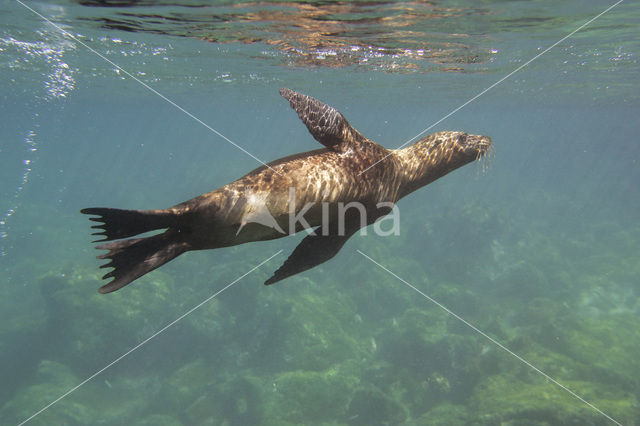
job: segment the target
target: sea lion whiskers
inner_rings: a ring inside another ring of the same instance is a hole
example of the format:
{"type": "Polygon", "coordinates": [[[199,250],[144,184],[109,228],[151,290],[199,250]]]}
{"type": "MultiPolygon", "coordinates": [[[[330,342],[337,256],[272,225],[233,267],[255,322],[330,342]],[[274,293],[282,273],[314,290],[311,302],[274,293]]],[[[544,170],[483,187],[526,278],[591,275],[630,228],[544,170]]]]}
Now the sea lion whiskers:
{"type": "Polygon", "coordinates": [[[478,152],[477,159],[475,160],[479,162],[482,175],[485,175],[493,163],[495,156],[495,147],[492,143],[486,150],[482,152],[478,152]]]}

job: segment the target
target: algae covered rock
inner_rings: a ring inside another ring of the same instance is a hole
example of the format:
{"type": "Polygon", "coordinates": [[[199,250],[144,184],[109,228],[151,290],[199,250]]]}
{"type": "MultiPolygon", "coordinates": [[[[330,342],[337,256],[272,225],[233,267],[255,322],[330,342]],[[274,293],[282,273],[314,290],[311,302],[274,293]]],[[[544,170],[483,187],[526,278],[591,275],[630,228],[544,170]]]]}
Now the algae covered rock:
{"type": "Polygon", "coordinates": [[[288,309],[280,311],[280,315],[268,330],[269,339],[263,339],[261,348],[255,348],[256,352],[280,361],[273,364],[273,368],[292,370],[304,370],[323,371],[346,360],[356,358],[366,351],[370,342],[358,340],[351,332],[350,328],[353,324],[354,309],[346,298],[341,299],[310,293],[300,293],[295,302],[288,305],[288,309]]]}
{"type": "Polygon", "coordinates": [[[428,309],[410,308],[400,318],[394,321],[393,329],[380,335],[382,358],[395,367],[394,377],[404,383],[404,387],[409,390],[405,398],[414,407],[412,411],[419,415],[444,399],[460,400],[465,397],[474,384],[478,373],[475,366],[483,355],[483,347],[476,336],[469,334],[454,334],[449,330],[458,324],[445,313],[436,308],[428,309]]]}
{"type": "MultiPolygon", "coordinates": [[[[474,389],[471,405],[475,417],[480,424],[500,424],[581,425],[604,425],[610,423],[603,415],[557,386],[541,378],[536,378],[530,381],[524,381],[511,377],[502,375],[488,377],[474,389]]],[[[564,381],[563,384],[616,420],[624,424],[634,424],[638,414],[638,404],[634,396],[612,387],[596,383],[573,381],[564,381]]]]}
{"type": "Polygon", "coordinates": [[[172,283],[168,276],[161,273],[155,274],[153,278],[127,289],[127,292],[119,292],[105,296],[96,291],[95,286],[99,279],[97,275],[79,270],[74,270],[63,273],[49,273],[42,277],[39,282],[48,317],[47,328],[52,352],[59,354],[76,367],[96,368],[96,360],[111,361],[106,355],[116,356],[151,334],[167,322],[167,314],[171,320],[178,315],[179,309],[170,298],[172,283]]]}
{"type": "MultiPolygon", "coordinates": [[[[8,402],[0,408],[0,418],[11,419],[15,423],[25,420],[47,405],[54,401],[71,388],[79,383],[79,378],[72,373],[71,369],[64,365],[53,361],[43,360],[39,364],[32,384],[25,387],[20,391],[8,402]]],[[[78,424],[90,424],[92,420],[97,418],[94,410],[72,398],[65,398],[56,403],[52,408],[44,411],[30,421],[30,424],[39,425],[78,424]]]]}
{"type": "Polygon", "coordinates": [[[263,424],[262,390],[260,381],[250,376],[239,375],[238,377],[230,378],[207,390],[195,399],[184,411],[184,415],[189,424],[208,425],[218,425],[222,424],[233,425],[244,425],[263,424]]]}
{"type": "Polygon", "coordinates": [[[4,320],[0,321],[0,378],[0,401],[7,401],[23,382],[35,372],[43,356],[50,356],[46,350],[46,343],[50,337],[47,328],[46,319],[47,315],[42,308],[42,304],[21,300],[17,303],[14,296],[3,299],[6,303],[2,308],[2,312],[7,315],[4,320]]]}
{"type": "Polygon", "coordinates": [[[159,398],[166,402],[165,407],[172,411],[178,411],[190,405],[201,395],[210,389],[214,388],[218,381],[217,373],[202,359],[198,359],[182,366],[172,373],[167,380],[163,382],[159,398]]]}
{"type": "Polygon", "coordinates": [[[135,426],[181,426],[185,425],[181,421],[174,417],[169,415],[161,414],[153,414],[135,423],[135,426]]]}
{"type": "Polygon", "coordinates": [[[637,315],[624,313],[619,315],[612,315],[601,318],[591,318],[585,317],[574,327],[562,329],[559,335],[562,340],[566,342],[566,351],[569,356],[585,365],[579,376],[602,383],[606,383],[631,392],[636,392],[640,386],[640,359],[638,355],[640,351],[640,329],[636,327],[630,327],[629,324],[637,323],[637,315]]]}
{"type": "Polygon", "coordinates": [[[248,372],[240,370],[235,370],[233,375],[218,373],[218,367],[213,366],[202,359],[198,359],[183,366],[172,374],[168,380],[163,383],[159,398],[164,403],[157,409],[176,414],[188,424],[210,425],[230,424],[261,424],[263,419],[262,382],[254,377],[248,372]]]}
{"type": "Polygon", "coordinates": [[[473,423],[471,421],[472,419],[468,412],[467,407],[463,405],[456,405],[447,403],[443,403],[434,407],[429,411],[418,418],[404,423],[408,426],[420,426],[424,425],[437,426],[465,426],[473,423]]]}
{"type": "Polygon", "coordinates": [[[268,414],[273,424],[281,424],[281,422],[288,422],[295,424],[328,422],[338,419],[344,419],[351,395],[358,383],[358,376],[350,374],[350,369],[343,366],[322,372],[310,371],[289,371],[276,376],[273,380],[273,388],[269,396],[269,403],[268,414]]]}
{"type": "Polygon", "coordinates": [[[347,415],[348,417],[348,424],[354,426],[365,425],[370,426],[395,425],[400,424],[406,420],[408,412],[407,408],[398,401],[385,395],[379,390],[375,388],[366,388],[356,392],[349,404],[347,415]]]}

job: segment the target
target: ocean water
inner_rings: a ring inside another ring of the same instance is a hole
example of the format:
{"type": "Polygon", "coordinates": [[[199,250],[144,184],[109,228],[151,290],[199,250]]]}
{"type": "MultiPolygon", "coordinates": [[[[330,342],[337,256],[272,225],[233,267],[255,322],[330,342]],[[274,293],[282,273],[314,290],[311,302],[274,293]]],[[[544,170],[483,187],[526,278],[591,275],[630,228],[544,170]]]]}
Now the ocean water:
{"type": "Polygon", "coordinates": [[[286,2],[230,2],[100,1],[22,2],[4,0],[0,2],[0,350],[0,424],[69,425],[478,425],[640,424],[640,119],[640,7],[633,1],[622,2],[550,50],[544,51],[614,4],[600,1],[286,2]],[[78,210],[92,206],[146,209],[167,207],[231,182],[267,161],[320,147],[277,91],[285,86],[335,106],[360,133],[391,149],[424,131],[459,130],[490,136],[495,146],[489,158],[462,168],[399,201],[400,235],[354,235],[332,261],[268,287],[262,284],[284,261],[305,234],[210,251],[188,253],[115,293],[97,293],[103,272],[91,242],[90,223],[78,210]]]}

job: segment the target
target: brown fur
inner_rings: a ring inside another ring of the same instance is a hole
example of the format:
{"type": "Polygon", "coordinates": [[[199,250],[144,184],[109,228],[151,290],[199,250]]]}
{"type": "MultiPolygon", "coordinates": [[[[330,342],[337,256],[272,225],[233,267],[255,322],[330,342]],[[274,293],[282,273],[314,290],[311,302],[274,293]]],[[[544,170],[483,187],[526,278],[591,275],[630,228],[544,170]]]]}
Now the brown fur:
{"type": "MultiPolygon", "coordinates": [[[[104,223],[93,228],[103,230],[96,235],[104,235],[106,241],[133,236],[151,229],[168,229],[160,236],[132,240],[117,241],[103,244],[97,248],[111,250],[101,257],[112,261],[104,266],[116,268],[104,277],[115,277],[114,281],[102,287],[101,292],[114,291],[186,251],[218,248],[256,241],[280,238],[301,229],[289,229],[290,195],[291,187],[295,190],[296,213],[309,202],[314,206],[303,216],[311,227],[321,226],[321,204],[331,205],[331,223],[335,218],[337,203],[361,202],[371,213],[379,202],[396,202],[409,193],[482,156],[492,144],[490,138],[449,131],[432,134],[403,149],[389,150],[367,139],[350,126],[338,111],[312,98],[284,89],[280,92],[289,100],[316,139],[328,147],[279,159],[256,169],[230,184],[164,210],[135,211],[101,208],[84,209],[83,213],[101,216],[92,220],[104,223]],[[243,218],[256,207],[256,199],[262,200],[285,234],[273,228],[254,223],[243,224],[243,218]]],[[[277,281],[323,262],[337,253],[351,233],[345,237],[335,235],[330,238],[307,238],[268,283],[277,281]],[[306,261],[314,248],[327,252],[314,260],[306,261]]],[[[360,226],[353,226],[352,233],[360,226]]]]}

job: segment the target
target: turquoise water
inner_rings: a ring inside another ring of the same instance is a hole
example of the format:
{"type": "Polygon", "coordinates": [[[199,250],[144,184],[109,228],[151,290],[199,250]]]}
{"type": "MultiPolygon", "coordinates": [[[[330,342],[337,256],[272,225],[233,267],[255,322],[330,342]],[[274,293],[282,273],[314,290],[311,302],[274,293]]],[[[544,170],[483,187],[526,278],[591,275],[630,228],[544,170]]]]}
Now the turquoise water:
{"type": "Polygon", "coordinates": [[[602,2],[401,2],[221,3],[215,6],[184,2],[40,2],[27,5],[77,37],[70,38],[16,1],[0,1],[1,94],[0,197],[0,424],[56,424],[225,425],[290,425],[640,424],[640,260],[640,132],[639,6],[624,2],[429,130],[460,130],[492,137],[496,149],[486,161],[466,166],[400,201],[400,236],[355,235],[332,261],[269,287],[261,285],[283,262],[303,236],[186,254],[114,294],[98,295],[101,271],[81,207],[98,206],[149,209],[169,206],[231,182],[261,164],[142,85],[141,81],[263,161],[320,147],[277,91],[284,86],[314,96],[339,109],[359,132],[389,148],[400,146],[610,6],[602,2]],[[280,250],[279,254],[131,353],[124,354],[280,250]],[[457,315],[459,319],[406,285],[402,279],[457,315]],[[572,391],[573,395],[536,371],[533,366],[572,391]]]}

